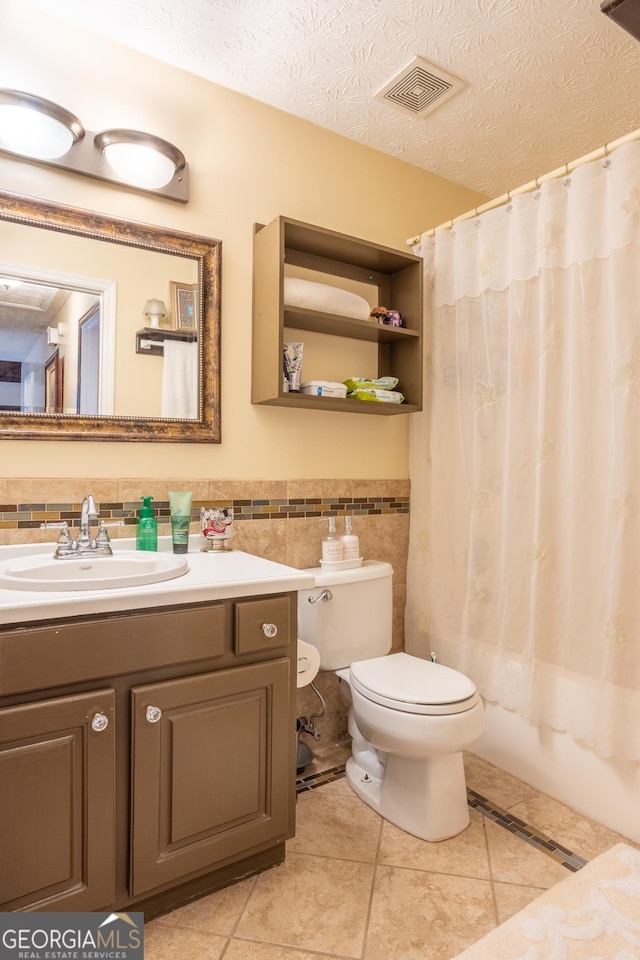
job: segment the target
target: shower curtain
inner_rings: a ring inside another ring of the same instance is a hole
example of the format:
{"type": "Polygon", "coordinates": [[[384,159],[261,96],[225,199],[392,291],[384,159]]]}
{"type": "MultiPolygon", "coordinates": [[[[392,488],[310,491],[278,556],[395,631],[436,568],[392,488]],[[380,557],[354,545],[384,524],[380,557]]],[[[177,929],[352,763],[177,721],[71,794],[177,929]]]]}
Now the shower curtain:
{"type": "Polygon", "coordinates": [[[411,521],[406,618],[407,650],[457,668],[471,677],[484,697],[518,713],[530,723],[564,731],[591,746],[599,756],[640,759],[640,143],[634,141],[564,177],[547,180],[535,191],[513,197],[508,204],[420,239],[419,251],[424,257],[430,353],[425,359],[426,410],[411,417],[411,521]]]}

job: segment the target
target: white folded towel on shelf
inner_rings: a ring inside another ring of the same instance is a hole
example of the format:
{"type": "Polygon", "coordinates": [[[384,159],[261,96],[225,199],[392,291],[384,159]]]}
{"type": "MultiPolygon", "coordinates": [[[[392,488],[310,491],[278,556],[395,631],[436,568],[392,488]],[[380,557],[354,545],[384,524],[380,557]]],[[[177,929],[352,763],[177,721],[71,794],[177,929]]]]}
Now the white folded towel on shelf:
{"type": "Polygon", "coordinates": [[[161,416],[167,418],[198,419],[198,342],[165,340],[163,347],[163,362],[161,416]]]}
{"type": "Polygon", "coordinates": [[[366,320],[370,318],[371,308],[368,302],[362,297],[354,292],[323,283],[292,277],[285,277],[283,288],[285,306],[298,307],[345,317],[366,320]]]}

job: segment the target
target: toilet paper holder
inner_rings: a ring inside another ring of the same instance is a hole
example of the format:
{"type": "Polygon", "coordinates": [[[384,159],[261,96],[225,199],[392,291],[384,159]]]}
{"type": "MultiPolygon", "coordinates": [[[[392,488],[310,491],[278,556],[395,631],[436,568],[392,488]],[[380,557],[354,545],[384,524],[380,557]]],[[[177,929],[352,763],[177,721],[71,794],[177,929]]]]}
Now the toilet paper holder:
{"type": "Polygon", "coordinates": [[[312,683],[319,671],[320,667],[320,659],[319,652],[316,647],[303,641],[298,638],[297,645],[297,687],[300,688],[312,683]]]}

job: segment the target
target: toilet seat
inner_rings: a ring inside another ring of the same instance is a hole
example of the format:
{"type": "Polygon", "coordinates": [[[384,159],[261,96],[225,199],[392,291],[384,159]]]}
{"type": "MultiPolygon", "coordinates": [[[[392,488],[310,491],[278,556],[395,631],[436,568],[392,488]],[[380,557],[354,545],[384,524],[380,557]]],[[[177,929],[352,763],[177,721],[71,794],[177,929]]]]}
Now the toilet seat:
{"type": "Polygon", "coordinates": [[[473,681],[457,671],[443,665],[428,661],[403,653],[398,653],[382,657],[352,663],[350,670],[350,683],[361,695],[372,701],[395,710],[422,715],[447,715],[466,712],[480,700],[473,681]]]}

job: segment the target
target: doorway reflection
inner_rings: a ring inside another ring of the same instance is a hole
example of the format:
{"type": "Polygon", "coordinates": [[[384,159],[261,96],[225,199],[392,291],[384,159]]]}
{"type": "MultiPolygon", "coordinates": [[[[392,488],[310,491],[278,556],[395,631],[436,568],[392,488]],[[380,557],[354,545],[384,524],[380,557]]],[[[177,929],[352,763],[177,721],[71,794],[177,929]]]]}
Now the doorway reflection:
{"type": "Polygon", "coordinates": [[[25,278],[0,273],[0,410],[22,413],[55,413],[93,415],[114,412],[108,409],[101,409],[100,374],[102,291],[74,288],[37,278],[32,281],[25,278]]]}

